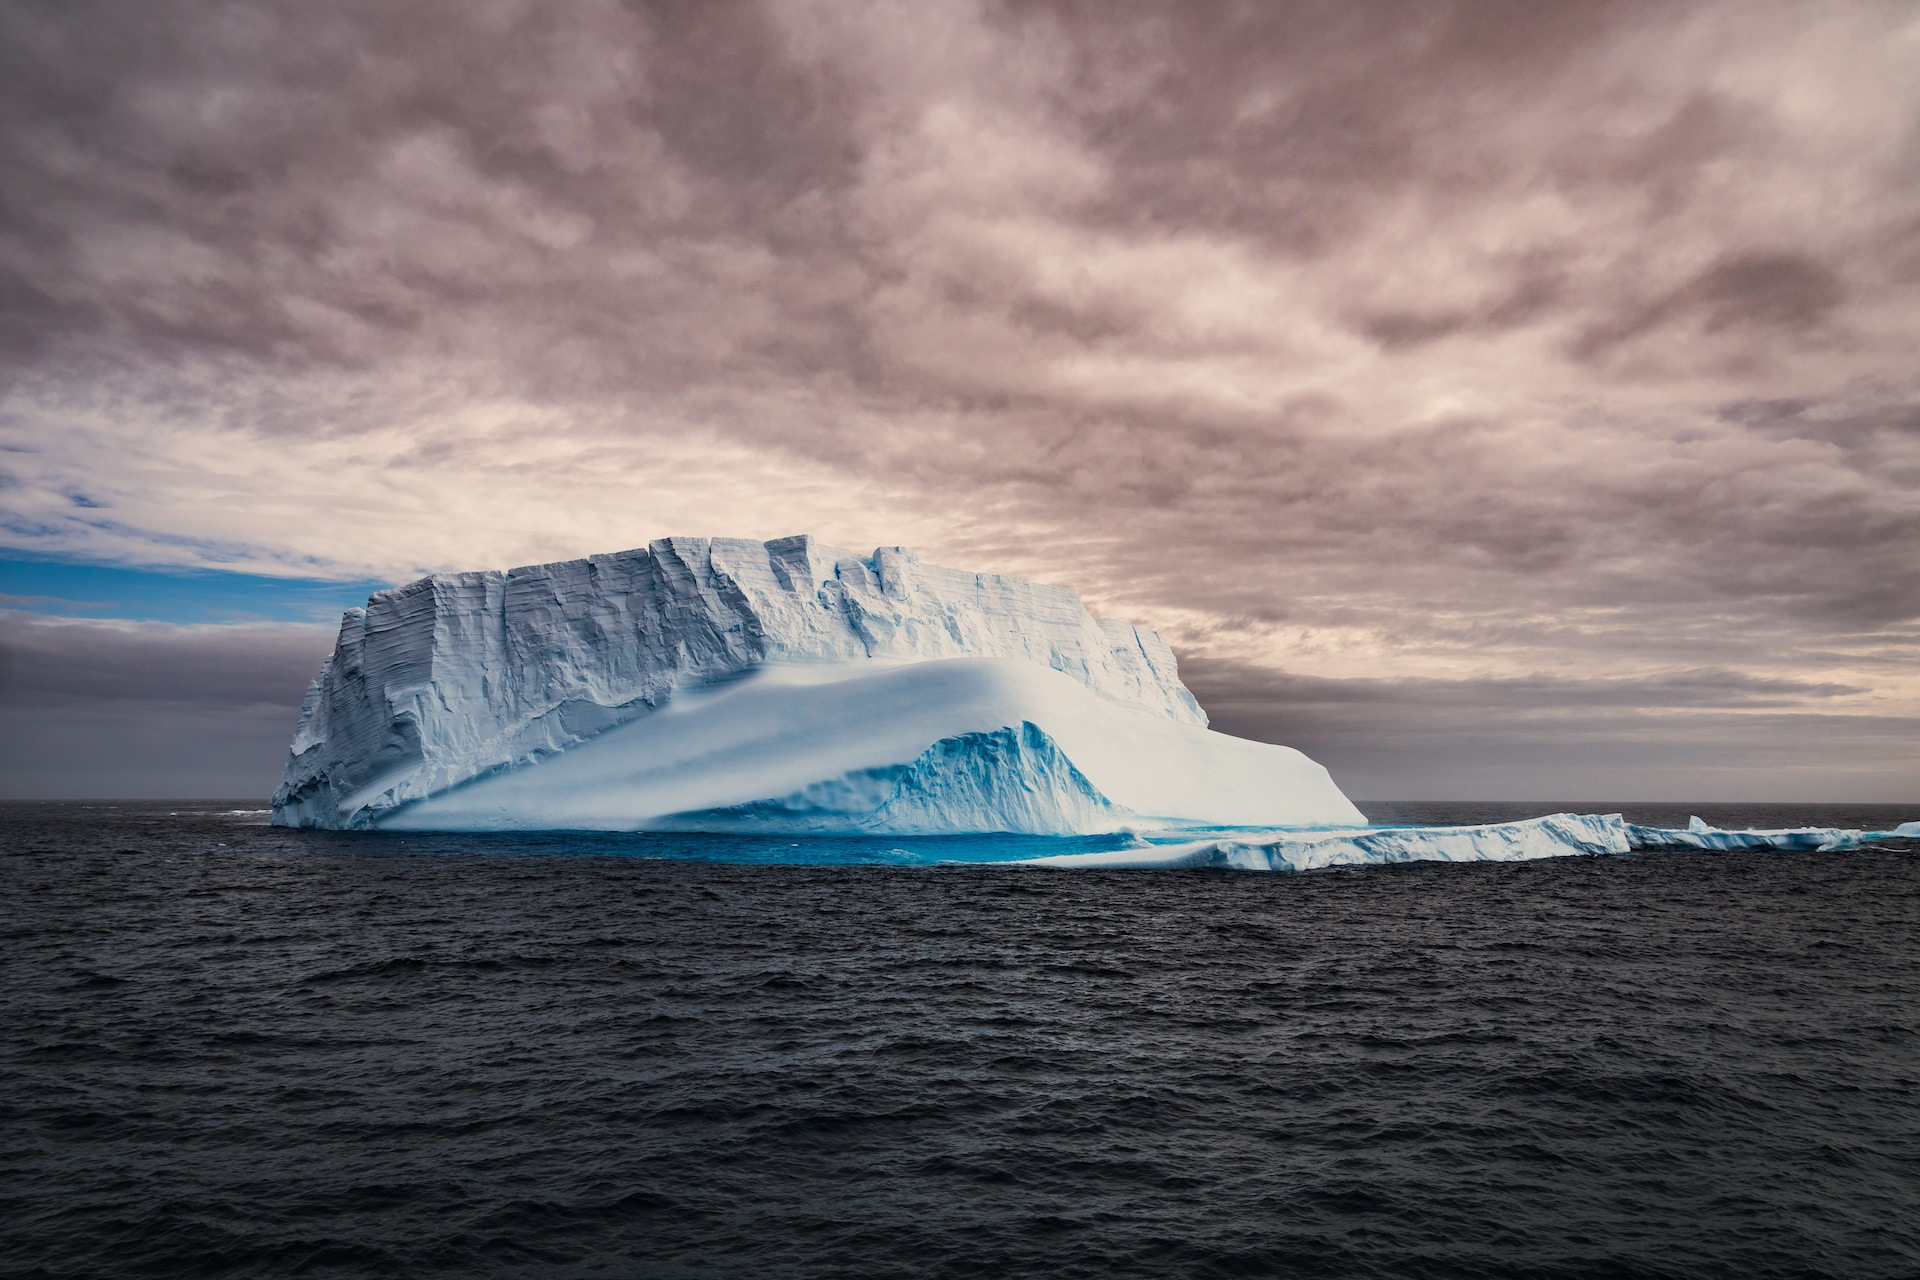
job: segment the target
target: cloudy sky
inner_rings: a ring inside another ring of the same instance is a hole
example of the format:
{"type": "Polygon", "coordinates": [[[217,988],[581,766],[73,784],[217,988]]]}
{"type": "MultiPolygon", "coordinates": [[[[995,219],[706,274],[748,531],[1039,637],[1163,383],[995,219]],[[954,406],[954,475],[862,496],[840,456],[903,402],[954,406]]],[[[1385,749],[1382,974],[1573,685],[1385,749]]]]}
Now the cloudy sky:
{"type": "Polygon", "coordinates": [[[0,704],[4,795],[265,794],[339,607],[419,572],[563,559],[679,533],[822,538],[1078,586],[1097,610],[1160,626],[1217,728],[1301,745],[1358,797],[1920,800],[1920,4],[1366,0],[1229,4],[1022,3],[204,2],[16,3],[0,8],[0,704]]]}

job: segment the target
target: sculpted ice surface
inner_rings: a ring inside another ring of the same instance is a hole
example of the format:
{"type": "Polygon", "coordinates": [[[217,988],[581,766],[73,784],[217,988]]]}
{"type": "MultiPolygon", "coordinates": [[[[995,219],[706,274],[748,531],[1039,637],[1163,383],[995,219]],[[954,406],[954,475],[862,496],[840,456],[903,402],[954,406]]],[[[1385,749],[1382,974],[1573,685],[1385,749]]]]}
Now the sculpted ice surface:
{"type": "Polygon", "coordinates": [[[1213,734],[1157,633],[1090,616],[1073,590],[925,565],[902,547],[859,556],[800,537],[770,541],[674,538],[638,550],[516,570],[439,575],[376,596],[344,618],[336,650],[309,689],[273,811],[278,824],[325,827],[690,829],[780,831],[1100,831],[1140,820],[1204,825],[1364,823],[1320,766],[1291,749],[1213,734]]]}

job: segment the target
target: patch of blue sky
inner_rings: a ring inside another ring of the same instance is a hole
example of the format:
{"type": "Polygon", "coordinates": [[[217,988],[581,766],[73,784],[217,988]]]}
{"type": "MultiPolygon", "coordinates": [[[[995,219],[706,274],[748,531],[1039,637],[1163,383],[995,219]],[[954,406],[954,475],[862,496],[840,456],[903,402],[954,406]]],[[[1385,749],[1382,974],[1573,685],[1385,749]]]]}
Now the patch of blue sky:
{"type": "MultiPolygon", "coordinates": [[[[28,517],[0,511],[0,555],[26,560],[47,560],[100,565],[124,565],[126,560],[85,549],[101,543],[132,549],[131,560],[149,559],[156,565],[246,573],[263,562],[261,549],[241,542],[167,533],[143,528],[107,517],[69,512],[53,519],[28,517]]],[[[327,580],[325,563],[312,557],[290,563],[277,556],[274,562],[285,564],[291,575],[268,574],[263,576],[298,576],[302,564],[316,571],[305,576],[315,581],[327,580]]],[[[67,493],[67,502],[78,511],[104,510],[104,505],[82,495],[67,493]]]]}
{"type": "Polygon", "coordinates": [[[368,594],[394,584],[377,580],[337,580],[275,576],[217,569],[140,567],[86,563],[15,552],[0,555],[0,608],[55,616],[185,623],[294,622],[337,622],[344,609],[364,604],[368,594]]]}

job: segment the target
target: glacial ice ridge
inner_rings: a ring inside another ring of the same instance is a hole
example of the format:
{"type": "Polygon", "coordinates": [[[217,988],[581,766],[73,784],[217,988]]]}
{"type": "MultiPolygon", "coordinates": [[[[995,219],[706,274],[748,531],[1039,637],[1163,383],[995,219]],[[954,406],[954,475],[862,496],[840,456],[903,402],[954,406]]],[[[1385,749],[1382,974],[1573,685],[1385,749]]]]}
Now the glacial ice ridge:
{"type": "Polygon", "coordinates": [[[768,541],[668,538],[634,551],[509,571],[437,575],[374,596],[344,617],[335,651],[309,689],[273,808],[277,825],[455,830],[707,830],[797,833],[1103,832],[1140,822],[1161,827],[1365,823],[1320,766],[1293,749],[1218,735],[1179,678],[1173,653],[1155,632],[1090,615],[1074,591],[926,565],[902,547],[856,556],[802,537],[768,541]]]}

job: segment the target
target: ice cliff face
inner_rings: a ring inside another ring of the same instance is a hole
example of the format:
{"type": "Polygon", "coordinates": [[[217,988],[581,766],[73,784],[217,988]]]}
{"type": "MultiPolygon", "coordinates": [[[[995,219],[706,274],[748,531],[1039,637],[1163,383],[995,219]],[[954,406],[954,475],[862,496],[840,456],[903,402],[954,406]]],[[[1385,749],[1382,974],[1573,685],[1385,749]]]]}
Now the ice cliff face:
{"type": "Polygon", "coordinates": [[[1205,715],[1179,681],[1173,654],[1156,633],[1089,616],[1076,592],[1015,579],[923,565],[905,548],[882,548],[862,557],[797,536],[774,541],[673,538],[637,550],[509,571],[436,575],[375,596],[345,616],[334,653],[309,689],[274,806],[276,823],[306,826],[366,826],[413,802],[563,753],[671,702],[682,691],[710,687],[768,666],[925,662],[956,658],[1015,658],[1065,674],[1100,700],[1185,726],[1205,726],[1205,715]]]}

